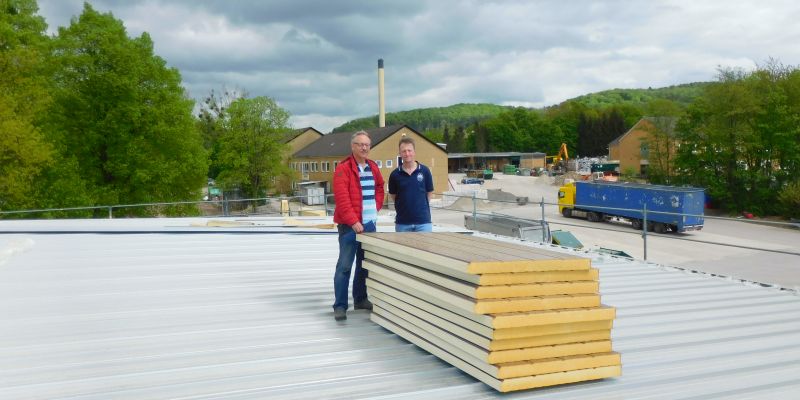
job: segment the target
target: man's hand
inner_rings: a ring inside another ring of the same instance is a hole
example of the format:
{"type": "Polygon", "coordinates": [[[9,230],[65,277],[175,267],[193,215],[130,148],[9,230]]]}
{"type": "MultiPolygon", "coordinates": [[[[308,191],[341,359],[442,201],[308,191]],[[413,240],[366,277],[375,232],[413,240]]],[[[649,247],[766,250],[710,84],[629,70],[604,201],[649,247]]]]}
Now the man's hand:
{"type": "Polygon", "coordinates": [[[357,222],[351,226],[353,230],[357,233],[360,233],[364,232],[364,228],[362,224],[359,222],[357,222]]]}

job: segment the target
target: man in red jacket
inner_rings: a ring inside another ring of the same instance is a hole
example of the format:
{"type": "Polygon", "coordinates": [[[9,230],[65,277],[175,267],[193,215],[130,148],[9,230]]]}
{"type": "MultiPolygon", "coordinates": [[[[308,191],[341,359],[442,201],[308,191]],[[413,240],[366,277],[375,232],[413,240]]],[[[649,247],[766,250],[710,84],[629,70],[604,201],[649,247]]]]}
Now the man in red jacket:
{"type": "Polygon", "coordinates": [[[357,233],[376,231],[377,215],[384,201],[384,180],[376,163],[368,159],[371,142],[368,132],[360,131],[352,135],[351,140],[352,154],[339,163],[334,173],[333,184],[335,201],[334,222],[337,223],[339,247],[340,251],[334,276],[335,301],[333,305],[334,316],[337,321],[345,320],[348,307],[348,291],[350,275],[354,258],[356,263],[352,292],[354,301],[354,309],[372,310],[372,303],[367,299],[366,284],[367,271],[361,266],[364,255],[359,242],[355,241],[357,233]]]}

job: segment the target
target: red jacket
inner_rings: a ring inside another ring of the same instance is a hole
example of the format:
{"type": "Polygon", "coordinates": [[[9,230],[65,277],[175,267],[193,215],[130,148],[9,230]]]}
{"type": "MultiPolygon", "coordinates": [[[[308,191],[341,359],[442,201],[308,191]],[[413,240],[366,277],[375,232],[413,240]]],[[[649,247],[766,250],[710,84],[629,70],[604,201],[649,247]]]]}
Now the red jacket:
{"type": "MultiPolygon", "coordinates": [[[[351,155],[337,165],[334,173],[333,182],[334,199],[336,204],[333,219],[335,223],[341,224],[352,225],[358,222],[362,222],[362,193],[359,174],[358,165],[353,156],[351,155]]],[[[374,178],[375,184],[375,198],[377,211],[380,211],[385,197],[384,188],[384,180],[376,163],[371,160],[367,160],[374,178]]]]}

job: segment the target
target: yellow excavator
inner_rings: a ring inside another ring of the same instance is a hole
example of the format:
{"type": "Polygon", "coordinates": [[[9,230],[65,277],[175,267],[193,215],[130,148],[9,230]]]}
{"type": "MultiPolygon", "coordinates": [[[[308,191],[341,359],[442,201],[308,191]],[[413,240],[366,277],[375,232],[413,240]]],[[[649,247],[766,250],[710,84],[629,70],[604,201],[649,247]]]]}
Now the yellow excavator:
{"type": "Polygon", "coordinates": [[[548,171],[552,174],[562,174],[566,172],[567,162],[569,158],[567,147],[566,143],[562,143],[557,154],[553,156],[545,156],[548,171]],[[548,159],[553,161],[548,162],[548,159]]]}

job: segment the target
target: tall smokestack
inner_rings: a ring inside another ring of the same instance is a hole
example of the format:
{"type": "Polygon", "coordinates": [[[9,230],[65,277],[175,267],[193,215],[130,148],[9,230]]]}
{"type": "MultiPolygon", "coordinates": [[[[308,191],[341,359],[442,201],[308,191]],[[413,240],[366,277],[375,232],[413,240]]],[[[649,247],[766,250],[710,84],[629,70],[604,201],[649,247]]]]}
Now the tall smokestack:
{"type": "Polygon", "coordinates": [[[378,59],[378,80],[379,110],[379,127],[385,127],[385,114],[384,91],[384,70],[383,59],[378,59]]]}

